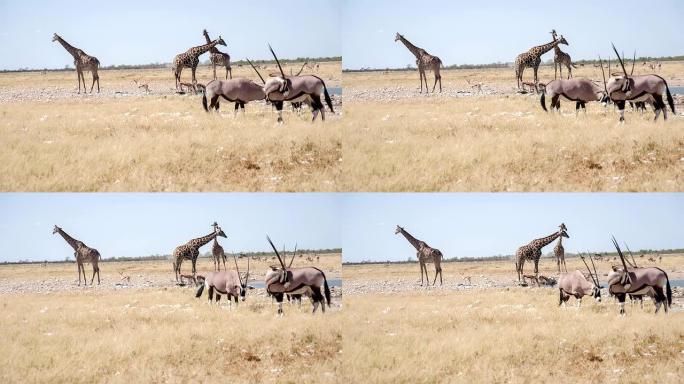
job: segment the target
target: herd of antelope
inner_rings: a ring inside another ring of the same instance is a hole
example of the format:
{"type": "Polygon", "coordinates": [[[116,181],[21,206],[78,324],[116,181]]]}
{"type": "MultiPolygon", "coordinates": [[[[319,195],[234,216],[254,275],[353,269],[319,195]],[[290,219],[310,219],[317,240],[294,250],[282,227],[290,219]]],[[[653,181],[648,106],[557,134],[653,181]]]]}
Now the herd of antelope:
{"type": "MultiPolygon", "coordinates": [[[[193,239],[175,248],[172,255],[174,271],[177,283],[184,285],[184,277],[199,286],[196,295],[198,299],[206,288],[210,304],[216,297],[216,304],[220,302],[221,295],[225,295],[231,306],[233,299],[238,304],[238,299],[245,300],[248,289],[255,289],[249,285],[250,269],[250,258],[247,258],[247,270],[244,276],[240,273],[236,255],[232,254],[236,270],[228,270],[225,265],[226,255],[216,238],[227,236],[216,222],[212,225],[213,231],[207,235],[193,239]],[[213,240],[212,256],[214,260],[214,270],[202,275],[196,274],[196,263],[199,256],[199,248],[213,240]],[[192,274],[181,274],[181,265],[184,259],[192,262],[192,274]],[[221,260],[224,267],[221,271],[221,260]]],[[[285,264],[285,255],[281,256],[267,235],[267,240],[274,251],[280,265],[272,265],[265,275],[264,284],[267,294],[275,299],[278,304],[278,314],[283,315],[283,298],[301,302],[301,297],[308,297],[313,305],[313,314],[320,305],[323,313],[326,306],[330,307],[331,293],[325,273],[321,269],[312,266],[302,267],[292,267],[296,253],[296,245],[288,265],[285,264]]],[[[100,285],[99,251],[70,236],[61,228],[55,225],[52,234],[59,234],[74,250],[74,254],[78,268],[79,286],[81,282],[81,273],[87,285],[84,263],[91,263],[93,267],[93,276],[90,283],[92,285],[96,274],[100,285]]],[[[121,282],[130,283],[130,277],[119,272],[121,282]]],[[[306,259],[312,262],[314,258],[310,256],[306,259]]],[[[317,262],[320,256],[315,255],[317,262]]]]}

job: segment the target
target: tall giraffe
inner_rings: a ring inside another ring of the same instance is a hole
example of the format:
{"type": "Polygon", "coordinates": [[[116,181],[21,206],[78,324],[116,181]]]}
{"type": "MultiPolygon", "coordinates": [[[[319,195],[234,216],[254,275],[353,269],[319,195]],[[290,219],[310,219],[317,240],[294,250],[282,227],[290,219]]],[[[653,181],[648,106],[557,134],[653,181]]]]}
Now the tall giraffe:
{"type": "Polygon", "coordinates": [[[558,270],[559,273],[561,273],[561,264],[563,267],[565,272],[567,273],[567,268],[564,257],[564,248],[562,244],[562,240],[563,236],[559,236],[558,241],[555,247],[554,248],[554,254],[556,258],[558,270]]]}
{"type": "Polygon", "coordinates": [[[98,279],[98,286],[100,283],[100,272],[98,264],[100,258],[100,254],[96,249],[88,247],[82,242],[73,238],[59,227],[55,225],[53,229],[53,234],[57,233],[61,235],[64,239],[74,250],[74,254],[78,268],[79,286],[81,282],[81,272],[83,273],[84,285],[87,284],[87,279],[85,273],[84,262],[91,262],[93,269],[93,274],[90,285],[92,285],[96,272],[98,279]]]}
{"type": "MultiPolygon", "coordinates": [[[[212,64],[213,70],[213,78],[217,80],[216,71],[216,66],[222,66],[226,68],[226,79],[229,79],[229,72],[232,80],[232,69],[230,63],[230,55],[226,53],[221,52],[216,47],[210,48],[210,60],[212,64]]],[[[207,43],[211,43],[211,40],[206,29],[203,32],[203,33],[207,43]]]]}
{"type": "Polygon", "coordinates": [[[528,51],[517,56],[515,62],[515,67],[518,90],[523,80],[523,75],[524,69],[528,67],[533,68],[534,72],[534,78],[535,90],[538,91],[538,69],[541,62],[541,56],[560,44],[568,45],[568,43],[562,35],[561,35],[560,39],[555,39],[551,42],[543,45],[533,47],[528,51]]]}
{"type": "MultiPolygon", "coordinates": [[[[223,262],[224,270],[226,270],[225,261],[226,263],[226,256],[223,248],[218,242],[215,236],[212,249],[212,258],[213,256],[215,270],[220,271],[220,267],[221,259],[223,262]]],[[[219,225],[215,222],[212,226],[216,229],[219,225]]]]}
{"type": "Polygon", "coordinates": [[[538,265],[541,254],[541,249],[559,237],[564,237],[569,238],[566,226],[562,223],[558,231],[548,236],[533,240],[526,245],[519,247],[516,253],[516,269],[518,276],[518,280],[521,281],[523,274],[523,267],[526,260],[534,261],[535,266],[534,271],[536,280],[538,277],[538,265]]]}
{"type": "Polygon", "coordinates": [[[440,70],[442,63],[441,59],[439,57],[431,55],[425,50],[414,45],[406,39],[403,35],[396,33],[395,37],[395,41],[401,41],[406,47],[416,58],[416,62],[419,72],[421,84],[420,93],[422,93],[423,78],[425,79],[426,93],[429,93],[428,83],[425,71],[428,70],[433,70],[435,77],[435,81],[432,92],[434,93],[437,82],[439,81],[440,89],[440,93],[442,92],[442,88],[440,70]]]}
{"type": "MultiPolygon", "coordinates": [[[[554,48],[554,79],[556,79],[558,73],[562,79],[562,65],[566,66],[568,73],[568,79],[572,77],[572,68],[576,68],[571,59],[570,55],[564,52],[556,45],[554,48]]],[[[555,29],[551,31],[553,39],[556,40],[557,36],[555,29]]]]}
{"type": "Polygon", "coordinates": [[[203,54],[218,45],[227,46],[223,39],[219,35],[219,38],[207,44],[190,48],[186,52],[176,55],[173,62],[173,70],[176,82],[176,90],[181,80],[181,73],[183,68],[191,68],[192,72],[192,83],[196,84],[196,69],[199,63],[199,56],[203,54]]]}
{"type": "Polygon", "coordinates": [[[429,278],[427,270],[426,263],[434,263],[436,271],[433,283],[435,286],[437,274],[440,276],[440,285],[442,285],[442,276],[441,261],[443,256],[440,250],[430,247],[423,241],[416,239],[403,228],[397,225],[395,230],[395,234],[401,234],[417,249],[417,258],[418,258],[421,270],[421,287],[423,283],[423,271],[425,274],[426,282],[429,287],[429,278]]]}
{"type": "Polygon", "coordinates": [[[191,260],[192,262],[192,273],[194,278],[196,271],[196,262],[199,255],[199,248],[206,244],[218,236],[227,237],[220,227],[216,225],[213,232],[205,236],[193,239],[182,245],[175,248],[172,255],[174,271],[176,277],[176,281],[178,281],[178,277],[181,273],[181,264],[184,259],[191,260]]]}
{"type": "Polygon", "coordinates": [[[96,57],[88,55],[82,50],[73,46],[68,43],[61,37],[55,33],[53,36],[52,42],[58,41],[74,58],[74,63],[77,73],[77,78],[79,89],[78,93],[80,94],[81,79],[83,82],[84,92],[87,92],[87,89],[83,72],[88,71],[92,72],[93,80],[90,91],[92,94],[93,87],[96,81],[98,86],[97,92],[100,93],[100,88],[98,70],[100,63],[96,57]]]}

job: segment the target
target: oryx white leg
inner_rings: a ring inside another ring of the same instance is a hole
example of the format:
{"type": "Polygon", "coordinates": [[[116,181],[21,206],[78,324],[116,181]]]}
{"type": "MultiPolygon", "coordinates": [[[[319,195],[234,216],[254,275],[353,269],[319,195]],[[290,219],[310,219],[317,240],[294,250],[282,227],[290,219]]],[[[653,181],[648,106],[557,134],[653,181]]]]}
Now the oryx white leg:
{"type": "Polygon", "coordinates": [[[655,313],[657,314],[659,311],[661,306],[661,302],[660,301],[656,301],[655,304],[655,313]]]}
{"type": "Polygon", "coordinates": [[[319,302],[317,301],[316,300],[313,304],[313,312],[311,313],[315,313],[319,305],[319,302]]]}
{"type": "Polygon", "coordinates": [[[314,109],[313,112],[313,116],[312,121],[313,123],[316,119],[318,115],[319,110],[318,109],[314,109]]]}
{"type": "Polygon", "coordinates": [[[283,315],[283,313],[282,302],[279,302],[278,305],[278,315],[282,317],[283,315]]]}
{"type": "Polygon", "coordinates": [[[661,109],[659,108],[655,110],[655,116],[654,121],[658,121],[657,120],[660,114],[661,109]]]}
{"type": "Polygon", "coordinates": [[[625,314],[625,308],[624,310],[625,304],[624,302],[620,302],[619,304],[620,314],[623,315],[625,314]]]}
{"type": "Polygon", "coordinates": [[[575,301],[577,301],[576,304],[576,305],[578,309],[582,307],[581,306],[582,298],[579,298],[575,301]]]}

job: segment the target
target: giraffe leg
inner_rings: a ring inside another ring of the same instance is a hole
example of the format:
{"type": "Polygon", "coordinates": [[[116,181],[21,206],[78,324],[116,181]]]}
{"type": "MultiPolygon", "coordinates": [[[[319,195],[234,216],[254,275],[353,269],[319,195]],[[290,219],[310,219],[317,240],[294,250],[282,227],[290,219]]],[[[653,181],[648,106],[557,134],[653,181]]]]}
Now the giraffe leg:
{"type": "Polygon", "coordinates": [[[100,285],[100,270],[98,265],[97,267],[97,271],[98,281],[98,285],[100,285]]]}
{"type": "MultiPolygon", "coordinates": [[[[435,90],[438,80],[438,76],[436,73],[435,78],[435,80],[433,86],[432,92],[433,92],[434,94],[435,90]]],[[[441,88],[441,86],[439,87],[441,88]]],[[[440,90],[441,93],[441,89],[440,90]]]]}
{"type": "Polygon", "coordinates": [[[213,62],[212,67],[213,65],[213,79],[215,80],[217,79],[216,72],[216,66],[213,62]]]}
{"type": "Polygon", "coordinates": [[[537,284],[538,285],[539,285],[538,278],[538,265],[539,259],[535,259],[535,269],[534,267],[535,280],[537,284]]]}
{"type": "Polygon", "coordinates": [[[87,284],[87,279],[85,271],[85,268],[83,264],[81,264],[81,269],[83,276],[83,281],[85,287],[87,284]]]}
{"type": "Polygon", "coordinates": [[[557,75],[558,69],[557,63],[554,63],[554,79],[557,79],[557,75]]]}
{"type": "Polygon", "coordinates": [[[95,72],[92,72],[92,81],[90,91],[91,94],[92,92],[92,91],[96,81],[96,76],[97,76],[95,72]]]}
{"type": "Polygon", "coordinates": [[[192,68],[192,84],[195,85],[196,83],[196,66],[192,68]]]}
{"type": "Polygon", "coordinates": [[[423,283],[423,266],[422,262],[419,261],[420,272],[421,276],[421,284],[420,284],[422,287],[423,283]]]}
{"type": "Polygon", "coordinates": [[[93,283],[96,272],[96,268],[97,268],[94,264],[93,267],[93,273],[91,278],[91,282],[90,285],[94,284],[93,283]]]}
{"type": "Polygon", "coordinates": [[[100,93],[100,88],[99,75],[96,70],[95,74],[96,74],[97,86],[98,88],[97,87],[97,92],[100,93]]]}
{"type": "Polygon", "coordinates": [[[228,66],[226,71],[227,73],[227,77],[229,72],[230,75],[230,79],[232,79],[232,67],[228,66]]]}
{"type": "Polygon", "coordinates": [[[422,72],[419,67],[420,88],[419,94],[420,93],[422,93],[423,79],[422,72]]]}
{"type": "Polygon", "coordinates": [[[537,93],[539,92],[538,87],[538,66],[535,66],[534,69],[534,78],[535,92],[537,93]]]}
{"type": "Polygon", "coordinates": [[[78,286],[80,286],[81,280],[81,265],[78,261],[77,263],[78,277],[79,281],[78,279],[78,286]]]}

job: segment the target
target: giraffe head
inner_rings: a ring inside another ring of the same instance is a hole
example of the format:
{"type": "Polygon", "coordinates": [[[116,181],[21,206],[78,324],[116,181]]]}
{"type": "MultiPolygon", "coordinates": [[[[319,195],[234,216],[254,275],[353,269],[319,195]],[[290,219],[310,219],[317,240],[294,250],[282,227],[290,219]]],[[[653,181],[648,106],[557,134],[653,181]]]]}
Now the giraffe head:
{"type": "Polygon", "coordinates": [[[221,36],[219,36],[217,45],[220,45],[227,46],[227,45],[224,40],[223,40],[221,36]]]}
{"type": "Polygon", "coordinates": [[[558,43],[559,44],[569,45],[569,44],[565,38],[561,34],[560,39],[558,43]]]}
{"type": "Polygon", "coordinates": [[[53,35],[52,42],[58,41],[60,38],[60,36],[55,33],[53,35]]]}
{"type": "Polygon", "coordinates": [[[397,32],[395,35],[395,39],[394,40],[395,42],[400,41],[403,37],[403,35],[402,35],[397,32]]]}
{"type": "Polygon", "coordinates": [[[403,229],[403,227],[401,227],[398,225],[397,225],[395,230],[395,234],[399,234],[403,229]]]}
{"type": "Polygon", "coordinates": [[[214,230],[217,236],[221,236],[222,237],[227,238],[227,236],[221,228],[215,221],[212,226],[214,227],[214,230]]]}
{"type": "Polygon", "coordinates": [[[56,225],[55,225],[53,229],[52,235],[53,234],[59,233],[58,232],[62,229],[56,225]]]}
{"type": "Polygon", "coordinates": [[[561,230],[566,231],[567,231],[567,228],[564,223],[561,223],[559,227],[561,230]]]}
{"type": "Polygon", "coordinates": [[[566,231],[565,229],[560,229],[559,233],[560,231],[559,237],[562,237],[569,238],[569,236],[566,231]]]}

